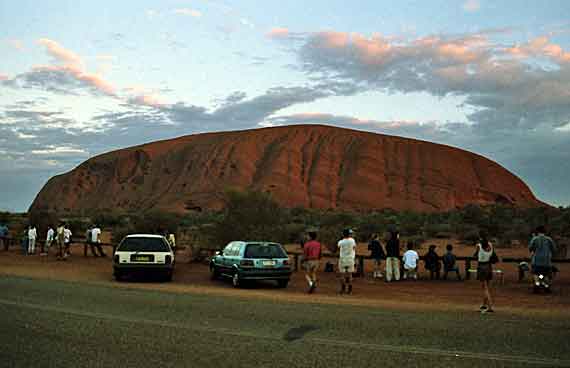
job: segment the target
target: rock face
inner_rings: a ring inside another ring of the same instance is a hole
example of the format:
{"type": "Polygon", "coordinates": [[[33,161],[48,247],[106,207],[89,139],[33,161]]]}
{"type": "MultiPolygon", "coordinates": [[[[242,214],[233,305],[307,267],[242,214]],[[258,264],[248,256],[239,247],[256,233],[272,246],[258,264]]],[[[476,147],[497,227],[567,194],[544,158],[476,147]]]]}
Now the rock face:
{"type": "Polygon", "coordinates": [[[107,153],[90,159],[68,173],[51,178],[37,196],[29,210],[74,211],[100,209],[121,209],[133,211],[154,209],[181,212],[191,209],[219,209],[223,207],[223,193],[228,188],[250,189],[270,192],[281,205],[288,207],[365,210],[386,208],[427,212],[445,211],[471,204],[486,204],[503,203],[523,207],[544,205],[537,200],[524,182],[496,163],[478,155],[452,147],[416,140],[319,125],[299,125],[232,132],[198,134],[138,146],[107,153]]]}

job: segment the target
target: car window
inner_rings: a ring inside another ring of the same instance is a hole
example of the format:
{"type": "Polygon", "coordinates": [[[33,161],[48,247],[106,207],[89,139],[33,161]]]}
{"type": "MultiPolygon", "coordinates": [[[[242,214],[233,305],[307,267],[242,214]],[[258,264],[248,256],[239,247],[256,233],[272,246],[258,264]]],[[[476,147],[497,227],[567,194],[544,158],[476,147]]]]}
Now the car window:
{"type": "Polygon", "coordinates": [[[118,247],[118,251],[127,251],[134,252],[138,251],[143,252],[166,252],[170,251],[168,244],[164,240],[160,238],[146,238],[130,237],[124,239],[118,247]]]}
{"type": "Polygon", "coordinates": [[[231,254],[233,247],[233,243],[230,243],[224,248],[223,253],[224,256],[231,256],[231,254]]]}
{"type": "Polygon", "coordinates": [[[251,243],[247,245],[245,252],[244,258],[287,258],[287,255],[281,246],[281,245],[274,243],[251,243]]]}

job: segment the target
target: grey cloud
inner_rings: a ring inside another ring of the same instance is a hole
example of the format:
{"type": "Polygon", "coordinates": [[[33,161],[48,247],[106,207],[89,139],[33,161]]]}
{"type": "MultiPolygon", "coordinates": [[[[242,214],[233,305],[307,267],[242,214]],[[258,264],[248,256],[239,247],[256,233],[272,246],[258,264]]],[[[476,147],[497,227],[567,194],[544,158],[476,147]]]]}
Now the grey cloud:
{"type": "Polygon", "coordinates": [[[107,95],[102,90],[97,88],[94,84],[77,78],[65,70],[58,70],[38,69],[16,75],[13,79],[2,81],[0,85],[5,87],[29,89],[36,89],[63,95],[78,95],[87,93],[100,96],[107,95]]]}

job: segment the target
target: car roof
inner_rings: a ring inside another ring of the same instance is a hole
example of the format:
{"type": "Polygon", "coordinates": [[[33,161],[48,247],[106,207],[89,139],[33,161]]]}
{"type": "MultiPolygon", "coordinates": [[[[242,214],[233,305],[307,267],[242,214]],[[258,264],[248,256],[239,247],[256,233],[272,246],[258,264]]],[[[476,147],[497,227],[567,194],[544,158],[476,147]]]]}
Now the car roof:
{"type": "Polygon", "coordinates": [[[142,238],[163,238],[165,237],[161,235],[151,234],[130,234],[125,237],[127,238],[135,238],[133,237],[142,238]]]}
{"type": "Polygon", "coordinates": [[[227,244],[234,243],[239,243],[240,245],[249,244],[276,244],[281,245],[280,243],[271,241],[232,241],[227,244]]]}

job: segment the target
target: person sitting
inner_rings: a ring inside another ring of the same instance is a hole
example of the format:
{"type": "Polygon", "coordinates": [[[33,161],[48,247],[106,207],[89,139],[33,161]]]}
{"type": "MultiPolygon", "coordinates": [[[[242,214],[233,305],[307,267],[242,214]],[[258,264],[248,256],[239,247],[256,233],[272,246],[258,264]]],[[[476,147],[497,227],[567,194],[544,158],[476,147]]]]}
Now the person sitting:
{"type": "Polygon", "coordinates": [[[461,276],[459,270],[459,268],[456,263],[456,257],[453,253],[452,251],[453,247],[450,243],[446,247],[447,252],[446,253],[443,257],[443,264],[444,270],[443,279],[447,281],[447,276],[449,272],[455,272],[457,276],[457,280],[461,280],[461,276]]]}
{"type": "Polygon", "coordinates": [[[403,256],[404,270],[403,279],[407,279],[408,277],[412,279],[417,280],[418,279],[417,270],[417,263],[419,259],[419,255],[413,248],[413,242],[407,242],[407,250],[403,256]]]}
{"type": "Polygon", "coordinates": [[[435,251],[436,247],[435,245],[430,245],[428,251],[424,257],[425,269],[430,271],[430,278],[431,280],[440,278],[440,273],[441,265],[439,257],[435,251]]]}

